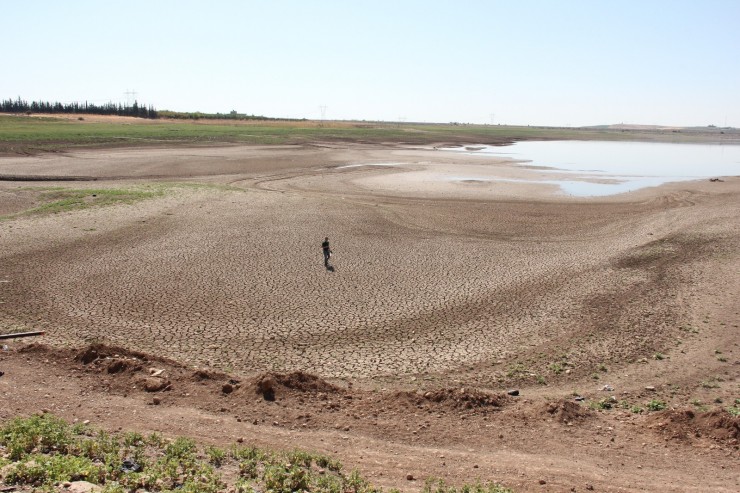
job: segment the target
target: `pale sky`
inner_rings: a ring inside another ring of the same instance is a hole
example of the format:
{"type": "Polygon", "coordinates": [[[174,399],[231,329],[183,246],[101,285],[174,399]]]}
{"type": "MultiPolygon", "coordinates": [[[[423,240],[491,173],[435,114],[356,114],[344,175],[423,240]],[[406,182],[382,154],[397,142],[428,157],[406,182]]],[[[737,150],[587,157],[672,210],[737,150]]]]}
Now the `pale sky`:
{"type": "Polygon", "coordinates": [[[740,0],[501,1],[305,0],[146,0],[0,0],[0,99],[21,97],[25,100],[126,102],[125,91],[136,91],[138,100],[162,110],[247,113],[275,117],[320,119],[323,105],[326,119],[489,123],[546,125],[647,124],[740,126],[740,0]]]}

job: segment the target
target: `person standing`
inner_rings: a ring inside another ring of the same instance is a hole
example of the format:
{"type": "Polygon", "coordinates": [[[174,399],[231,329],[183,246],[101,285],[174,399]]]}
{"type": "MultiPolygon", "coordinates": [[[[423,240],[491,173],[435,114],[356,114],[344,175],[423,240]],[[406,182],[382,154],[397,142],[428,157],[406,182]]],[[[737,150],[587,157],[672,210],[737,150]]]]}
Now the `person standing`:
{"type": "Polygon", "coordinates": [[[329,266],[329,260],[331,256],[331,251],[328,237],[325,237],[325,239],[322,244],[322,248],[323,252],[324,260],[325,267],[328,268],[329,266]]]}

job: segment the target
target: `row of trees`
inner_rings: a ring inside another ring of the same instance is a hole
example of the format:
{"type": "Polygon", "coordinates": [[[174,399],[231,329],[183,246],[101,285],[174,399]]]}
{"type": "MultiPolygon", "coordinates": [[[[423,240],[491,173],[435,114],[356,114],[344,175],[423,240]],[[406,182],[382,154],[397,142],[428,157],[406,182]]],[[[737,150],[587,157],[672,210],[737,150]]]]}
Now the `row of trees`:
{"type": "Polygon", "coordinates": [[[239,120],[268,120],[268,117],[256,115],[251,115],[243,113],[239,113],[235,110],[233,110],[229,113],[214,113],[192,112],[178,112],[166,110],[163,110],[157,113],[161,118],[184,119],[191,119],[195,120],[204,119],[216,119],[220,120],[224,119],[239,120]]]}
{"type": "Polygon", "coordinates": [[[77,102],[69,103],[34,101],[30,103],[20,98],[13,100],[10,99],[0,102],[0,112],[9,113],[72,113],[129,116],[144,118],[157,118],[158,112],[151,106],[139,105],[137,101],[130,105],[125,105],[118,103],[109,102],[101,105],[86,102],[82,103],[77,102]]]}

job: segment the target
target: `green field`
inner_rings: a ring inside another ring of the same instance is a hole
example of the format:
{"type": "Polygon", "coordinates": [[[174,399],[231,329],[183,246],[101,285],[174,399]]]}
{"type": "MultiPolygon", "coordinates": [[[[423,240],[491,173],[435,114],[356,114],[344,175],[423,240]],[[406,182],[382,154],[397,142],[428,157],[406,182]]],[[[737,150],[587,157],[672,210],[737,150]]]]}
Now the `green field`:
{"type": "Polygon", "coordinates": [[[701,142],[740,139],[740,132],[732,129],[727,136],[716,129],[659,130],[655,129],[624,130],[601,127],[576,128],[528,127],[521,126],[441,124],[285,121],[191,121],[151,120],[111,122],[100,123],[86,120],[84,115],[76,119],[68,119],[19,115],[0,115],[0,154],[21,154],[84,148],[120,146],[204,144],[239,143],[244,144],[298,144],[326,142],[393,143],[418,144],[460,143],[500,144],[518,140],[635,140],[701,142]]]}

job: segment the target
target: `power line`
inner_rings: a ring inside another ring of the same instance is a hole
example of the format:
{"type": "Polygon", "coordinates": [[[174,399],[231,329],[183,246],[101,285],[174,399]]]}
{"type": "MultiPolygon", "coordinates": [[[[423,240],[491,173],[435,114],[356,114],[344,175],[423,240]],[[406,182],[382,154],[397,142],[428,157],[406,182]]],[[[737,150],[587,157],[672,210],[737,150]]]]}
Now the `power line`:
{"type": "Polygon", "coordinates": [[[135,100],[136,102],[136,97],[138,93],[134,90],[129,91],[127,88],[124,94],[126,97],[127,105],[131,106],[131,105],[135,100]]]}

